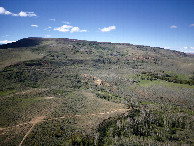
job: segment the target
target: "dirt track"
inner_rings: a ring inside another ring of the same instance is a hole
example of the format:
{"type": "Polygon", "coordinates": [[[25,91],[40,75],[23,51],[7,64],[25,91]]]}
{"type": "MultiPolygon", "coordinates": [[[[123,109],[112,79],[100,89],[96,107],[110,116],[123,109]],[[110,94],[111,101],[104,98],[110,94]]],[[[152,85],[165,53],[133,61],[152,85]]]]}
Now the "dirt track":
{"type": "Polygon", "coordinates": [[[20,146],[21,146],[23,142],[32,130],[36,124],[42,122],[45,117],[44,116],[40,116],[42,117],[39,117],[32,119],[29,123],[33,124],[31,128],[29,130],[25,135],[19,145],[20,146]]]}
{"type": "MultiPolygon", "coordinates": [[[[47,121],[47,120],[45,120],[44,121],[45,116],[39,116],[41,117],[37,117],[33,119],[29,122],[23,123],[10,127],[4,128],[0,128],[0,131],[8,130],[9,129],[15,127],[21,126],[27,124],[32,124],[32,126],[25,135],[19,145],[20,146],[21,146],[24,141],[30,133],[36,124],[40,123],[41,122],[47,121]]],[[[50,119],[48,119],[49,122],[51,120],[64,119],[62,118],[78,117],[93,116],[100,116],[104,115],[111,114],[118,112],[122,112],[120,113],[131,110],[129,109],[116,109],[108,112],[100,113],[96,113],[81,115],[64,115],[64,116],[50,119]]]]}

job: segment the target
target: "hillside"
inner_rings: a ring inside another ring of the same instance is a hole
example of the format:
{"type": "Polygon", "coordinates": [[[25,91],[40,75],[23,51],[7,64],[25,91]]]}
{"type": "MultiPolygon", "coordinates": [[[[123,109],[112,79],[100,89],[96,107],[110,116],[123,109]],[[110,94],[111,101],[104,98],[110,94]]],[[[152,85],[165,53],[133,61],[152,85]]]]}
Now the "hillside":
{"type": "Polygon", "coordinates": [[[194,112],[194,56],[181,52],[146,46],[123,43],[97,42],[63,38],[32,38],[25,38],[13,43],[0,46],[0,145],[90,145],[141,145],[188,144],[192,145],[194,141],[193,124],[194,112]]]}

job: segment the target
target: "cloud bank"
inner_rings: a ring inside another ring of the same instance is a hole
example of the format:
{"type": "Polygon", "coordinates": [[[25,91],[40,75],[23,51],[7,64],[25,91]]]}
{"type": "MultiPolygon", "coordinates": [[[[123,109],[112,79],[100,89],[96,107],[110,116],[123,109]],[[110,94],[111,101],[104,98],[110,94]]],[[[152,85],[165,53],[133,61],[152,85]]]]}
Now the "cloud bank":
{"type": "Polygon", "coordinates": [[[0,14],[3,15],[9,15],[13,16],[26,17],[31,17],[38,16],[33,12],[27,12],[21,11],[20,13],[16,14],[6,10],[5,8],[1,7],[0,8],[0,14]]]}
{"type": "Polygon", "coordinates": [[[116,29],[116,26],[112,25],[114,26],[105,27],[99,30],[102,32],[108,32],[116,29]]]}

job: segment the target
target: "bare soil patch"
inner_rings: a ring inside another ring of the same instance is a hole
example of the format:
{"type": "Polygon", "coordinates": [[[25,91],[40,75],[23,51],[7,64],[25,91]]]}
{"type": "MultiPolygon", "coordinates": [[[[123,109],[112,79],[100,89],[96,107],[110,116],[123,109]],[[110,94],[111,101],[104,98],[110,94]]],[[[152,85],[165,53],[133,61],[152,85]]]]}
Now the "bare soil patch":
{"type": "Polygon", "coordinates": [[[45,97],[43,98],[48,100],[49,99],[53,99],[55,97],[45,97]]]}

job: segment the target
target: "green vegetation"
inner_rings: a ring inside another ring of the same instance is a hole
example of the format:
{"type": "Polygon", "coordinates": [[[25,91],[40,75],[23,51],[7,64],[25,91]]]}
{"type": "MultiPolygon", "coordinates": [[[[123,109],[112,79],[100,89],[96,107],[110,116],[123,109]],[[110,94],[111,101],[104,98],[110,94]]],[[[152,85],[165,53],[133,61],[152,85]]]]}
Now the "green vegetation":
{"type": "Polygon", "coordinates": [[[192,88],[193,90],[194,86],[192,86],[185,84],[174,83],[160,80],[153,80],[155,81],[147,80],[141,80],[138,84],[143,87],[148,87],[157,85],[164,86],[175,87],[175,88],[179,87],[182,88],[180,87],[185,88],[192,88]]]}
{"type": "Polygon", "coordinates": [[[15,91],[17,90],[10,90],[8,91],[0,91],[0,96],[3,96],[14,92],[15,91]]]}
{"type": "Polygon", "coordinates": [[[151,47],[141,46],[126,44],[103,43],[55,38],[51,39],[35,38],[26,38],[10,45],[3,45],[0,51],[0,124],[0,145],[19,145],[26,133],[28,134],[22,145],[60,145],[167,145],[188,144],[193,145],[193,141],[194,91],[194,74],[193,56],[178,52],[151,47]]]}
{"type": "Polygon", "coordinates": [[[13,95],[15,96],[8,97],[1,100],[0,107],[1,112],[0,117],[1,117],[0,124],[1,127],[6,127],[16,125],[20,123],[28,121],[32,118],[36,116],[40,111],[47,110],[51,107],[51,101],[47,100],[43,100],[42,97],[32,97],[29,95],[13,95]],[[48,107],[44,106],[45,107],[41,107],[45,104],[47,104],[48,107]]]}
{"type": "Polygon", "coordinates": [[[107,121],[102,124],[99,129],[100,137],[99,135],[100,142],[99,140],[100,145],[136,145],[147,145],[152,143],[161,144],[171,144],[175,143],[184,144],[192,144],[192,136],[187,136],[192,133],[193,122],[188,116],[184,115],[180,115],[178,116],[171,110],[167,112],[169,109],[159,110],[161,111],[155,110],[146,110],[140,111],[135,109],[127,115],[115,118],[107,121]]]}
{"type": "Polygon", "coordinates": [[[194,85],[194,76],[190,77],[188,75],[184,75],[175,73],[166,74],[168,73],[158,73],[146,72],[142,72],[142,76],[141,74],[140,77],[142,80],[159,80],[157,79],[164,80],[170,82],[182,84],[194,85]]]}
{"type": "Polygon", "coordinates": [[[43,57],[43,55],[42,54],[37,52],[32,52],[34,51],[24,48],[26,49],[13,49],[9,48],[11,49],[1,50],[0,48],[0,54],[2,54],[4,55],[1,55],[0,62],[1,62],[0,65],[0,69],[1,71],[4,67],[18,63],[23,61],[35,59],[39,59],[43,57]]]}
{"type": "Polygon", "coordinates": [[[142,101],[141,104],[143,105],[147,105],[152,104],[157,105],[157,103],[153,103],[148,101],[142,101]]]}
{"type": "Polygon", "coordinates": [[[122,99],[123,100],[125,99],[122,97],[117,96],[119,95],[111,94],[110,93],[103,91],[99,91],[101,92],[96,93],[97,97],[99,97],[99,98],[114,102],[119,103],[121,103],[122,99]]]}

